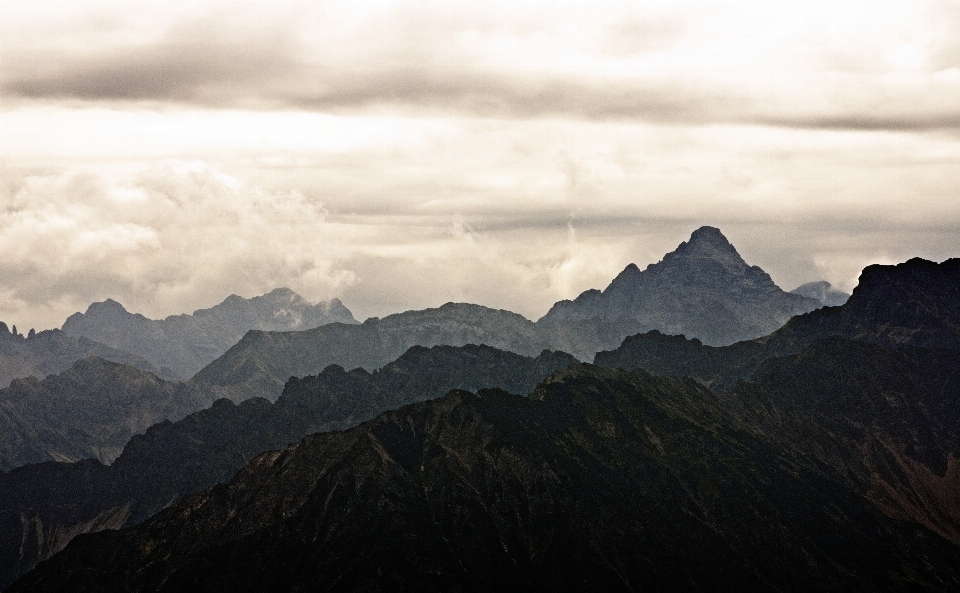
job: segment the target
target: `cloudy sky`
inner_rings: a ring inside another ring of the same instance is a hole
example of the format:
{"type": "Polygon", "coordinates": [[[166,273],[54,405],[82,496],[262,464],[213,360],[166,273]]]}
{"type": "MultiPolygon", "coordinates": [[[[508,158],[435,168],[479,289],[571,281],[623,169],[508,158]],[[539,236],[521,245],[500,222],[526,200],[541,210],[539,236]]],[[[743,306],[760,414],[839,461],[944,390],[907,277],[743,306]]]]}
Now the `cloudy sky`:
{"type": "Polygon", "coordinates": [[[888,2],[217,2],[0,2],[0,319],[24,329],[60,327],[67,315],[109,297],[154,318],[211,306],[232,293],[250,297],[287,285],[312,301],[339,296],[359,319],[454,301],[474,302],[539,318],[553,302],[608,283],[630,261],[642,266],[657,261],[702,224],[720,227],[750,264],[760,265],[785,289],[820,278],[850,291],[865,264],[960,257],[960,3],[888,2]]]}

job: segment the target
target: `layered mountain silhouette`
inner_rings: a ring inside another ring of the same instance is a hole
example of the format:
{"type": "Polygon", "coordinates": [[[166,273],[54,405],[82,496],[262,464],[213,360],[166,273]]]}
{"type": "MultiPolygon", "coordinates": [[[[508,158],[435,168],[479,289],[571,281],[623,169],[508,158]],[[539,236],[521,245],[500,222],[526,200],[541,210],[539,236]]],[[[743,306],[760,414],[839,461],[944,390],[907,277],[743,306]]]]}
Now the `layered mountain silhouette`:
{"type": "Polygon", "coordinates": [[[598,353],[595,358],[596,364],[627,369],[642,368],[657,374],[693,377],[717,391],[729,390],[741,379],[748,378],[767,359],[796,353],[818,340],[834,336],[876,344],[891,348],[914,347],[960,349],[960,259],[950,259],[940,263],[915,258],[897,265],[872,265],[865,268],[849,300],[840,307],[826,307],[794,318],[770,336],[737,343],[724,347],[711,347],[696,339],[687,339],[682,336],[668,336],[656,331],[628,337],[618,349],[598,353]]]}
{"type": "Polygon", "coordinates": [[[61,329],[68,335],[88,338],[143,357],[159,366],[168,368],[181,378],[189,378],[232,346],[249,330],[286,331],[309,329],[333,322],[356,323],[350,311],[337,299],[311,304],[289,288],[279,288],[267,294],[247,299],[232,295],[213,308],[197,310],[193,313],[170,316],[162,320],[151,320],[139,314],[130,313],[119,303],[111,299],[90,305],[85,313],[76,313],[67,319],[61,329]]]}
{"type": "Polygon", "coordinates": [[[38,333],[31,330],[26,336],[19,333],[14,325],[12,332],[5,323],[0,322],[0,388],[8,386],[13,379],[31,377],[42,379],[48,375],[67,371],[76,361],[92,356],[96,356],[113,362],[131,365],[164,378],[174,378],[173,372],[168,369],[163,369],[144,358],[106,345],[84,337],[75,337],[58,330],[46,330],[38,333]]]}
{"type": "MultiPolygon", "coordinates": [[[[163,422],[132,438],[116,461],[45,462],[0,473],[0,589],[45,558],[10,591],[595,590],[946,591],[960,588],[960,258],[938,264],[917,258],[896,266],[869,266],[845,304],[831,307],[828,283],[812,283],[785,294],[758,268],[747,266],[718,230],[704,226],[676,250],[643,271],[631,265],[607,287],[558,304],[537,324],[506,311],[456,303],[355,324],[333,323],[305,331],[252,331],[194,377],[209,390],[229,389],[235,398],[282,393],[275,403],[256,397],[238,405],[225,400],[176,422],[163,422]],[[729,330],[758,332],[765,322],[772,329],[732,343],[717,338],[729,330]],[[595,352],[594,366],[548,349],[566,343],[581,360],[595,352]],[[803,310],[784,324],[776,319],[794,305],[803,310]]],[[[15,381],[22,393],[45,394],[44,381],[15,381]]],[[[84,363],[109,376],[111,364],[93,358],[84,363]]]]}
{"type": "Polygon", "coordinates": [[[536,325],[554,336],[554,347],[568,349],[575,355],[588,357],[600,350],[614,347],[627,335],[652,330],[696,338],[709,345],[725,345],[766,335],[780,327],[793,316],[811,311],[823,305],[819,300],[785,292],[759,267],[748,265],[718,229],[706,225],[694,231],[689,239],[657,263],[648,265],[642,272],[634,263],[628,266],[602,291],[589,289],[572,301],[559,301],[536,325]],[[562,343],[569,339],[581,341],[575,347],[562,343]]]}
{"type": "Polygon", "coordinates": [[[217,398],[225,396],[225,391],[183,383],[168,382],[128,365],[117,364],[97,357],[90,357],[77,362],[67,371],[38,380],[34,378],[16,379],[0,391],[0,470],[6,470],[26,464],[47,461],[75,461],[87,458],[96,458],[108,464],[115,459],[132,436],[163,420],[177,420],[191,413],[207,407],[217,398]]]}
{"type": "MultiPolygon", "coordinates": [[[[895,474],[902,460],[923,481],[925,467],[942,470],[941,458],[956,442],[956,397],[944,401],[944,389],[919,401],[897,389],[909,382],[851,392],[871,370],[883,372],[889,362],[867,353],[837,360],[828,350],[772,368],[735,401],[723,400],[694,381],[578,364],[547,379],[527,398],[497,390],[454,391],[441,398],[400,408],[350,430],[311,435],[289,448],[262,454],[227,483],[184,499],[136,528],[85,535],[14,584],[8,591],[286,591],[297,590],[630,591],[643,590],[842,591],[940,591],[960,588],[960,547],[940,535],[945,515],[932,530],[889,505],[893,500],[903,508],[915,503],[907,487],[900,498],[878,491],[912,482],[895,474]],[[824,365],[852,370],[813,384],[828,389],[812,400],[803,382],[824,365]],[[835,414],[816,434],[802,435],[805,426],[825,414],[835,414]],[[910,433],[937,413],[952,413],[925,433],[910,433]],[[817,449],[814,439],[836,427],[847,432],[817,449]],[[770,428],[784,429],[772,438],[765,436],[770,428]]],[[[956,482],[956,460],[948,456],[945,487],[956,482]]]]}
{"type": "Polygon", "coordinates": [[[826,281],[817,281],[804,284],[790,291],[790,293],[818,300],[824,306],[841,306],[849,299],[850,295],[844,292],[832,288],[832,285],[826,281]]]}
{"type": "Polygon", "coordinates": [[[532,357],[550,346],[539,333],[534,323],[518,314],[471,304],[448,303],[438,308],[394,314],[383,318],[372,318],[359,325],[335,323],[302,332],[279,332],[251,331],[225,353],[194,376],[196,382],[222,386],[247,386],[252,394],[279,393],[289,377],[315,374],[332,363],[349,369],[359,367],[372,371],[395,359],[412,346],[418,346],[483,344],[532,357]]]}
{"type": "Polygon", "coordinates": [[[38,561],[57,553],[76,534],[135,525],[181,497],[230,479],[234,473],[261,452],[284,447],[313,432],[349,428],[386,410],[440,396],[453,389],[474,391],[493,386],[515,393],[529,393],[544,377],[577,361],[571,355],[545,351],[534,359],[484,346],[440,347],[414,347],[375,373],[332,366],[315,376],[291,380],[275,405],[259,397],[235,405],[225,399],[176,423],[164,422],[133,438],[112,466],[91,459],[77,463],[49,463],[27,466],[0,475],[0,588],[38,561]]]}
{"type": "Polygon", "coordinates": [[[317,373],[328,364],[376,369],[414,345],[459,345],[481,343],[530,356],[544,349],[562,350],[588,362],[600,350],[616,348],[628,336],[654,328],[664,332],[701,336],[708,343],[729,343],[740,339],[764,335],[782,326],[791,316],[823,306],[818,300],[782,292],[761,268],[748,266],[717,228],[701,227],[684,244],[642,272],[632,263],[603,291],[588,291],[573,301],[561,301],[536,323],[511,312],[462,303],[448,303],[438,308],[408,312],[368,320],[360,325],[332,324],[303,332],[251,332],[222,356],[196,374],[194,380],[215,385],[246,385],[254,396],[278,392],[289,377],[317,373]]]}

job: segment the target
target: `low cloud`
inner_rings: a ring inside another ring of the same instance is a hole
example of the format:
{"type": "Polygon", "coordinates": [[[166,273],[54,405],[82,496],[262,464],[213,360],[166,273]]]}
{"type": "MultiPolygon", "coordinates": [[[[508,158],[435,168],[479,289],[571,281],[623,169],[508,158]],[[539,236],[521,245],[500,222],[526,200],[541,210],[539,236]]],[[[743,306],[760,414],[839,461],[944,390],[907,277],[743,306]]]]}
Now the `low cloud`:
{"type": "Polygon", "coordinates": [[[249,297],[286,285],[315,300],[338,294],[354,280],[352,273],[339,267],[322,206],[302,194],[265,191],[223,174],[203,162],[170,161],[148,168],[125,172],[71,171],[28,173],[7,169],[1,175],[7,181],[0,214],[1,289],[7,296],[5,315],[21,314],[20,308],[44,312],[45,319],[22,319],[49,328],[54,310],[64,317],[96,300],[116,298],[133,310],[154,315],[177,313],[214,304],[235,291],[249,297]]]}

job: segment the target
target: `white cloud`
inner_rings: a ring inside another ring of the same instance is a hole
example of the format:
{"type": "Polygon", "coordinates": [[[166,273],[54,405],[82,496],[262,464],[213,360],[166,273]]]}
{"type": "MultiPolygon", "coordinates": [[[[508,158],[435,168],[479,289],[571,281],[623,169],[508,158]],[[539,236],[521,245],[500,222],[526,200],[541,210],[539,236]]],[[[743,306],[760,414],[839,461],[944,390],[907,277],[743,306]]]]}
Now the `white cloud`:
{"type": "Polygon", "coordinates": [[[626,263],[651,264],[703,224],[719,225],[750,262],[766,268],[785,289],[822,277],[848,290],[862,265],[920,255],[934,259],[959,255],[960,115],[959,11],[944,3],[783,2],[499,3],[490,2],[158,3],[21,3],[0,5],[1,158],[8,164],[0,173],[0,320],[50,328],[94,300],[110,297],[153,317],[212,305],[233,292],[251,296],[285,284],[313,299],[341,296],[360,318],[465,299],[538,317],[556,300],[604,286],[626,263]]]}
{"type": "Polygon", "coordinates": [[[272,192],[242,182],[201,161],[170,161],[132,170],[65,170],[54,172],[21,173],[7,167],[2,176],[14,187],[4,195],[0,224],[0,278],[11,299],[44,311],[44,318],[23,320],[43,326],[51,325],[50,308],[64,317],[94,301],[110,297],[119,299],[134,310],[158,316],[218,302],[233,291],[252,296],[285,284],[315,300],[337,294],[353,281],[352,273],[337,266],[337,246],[331,243],[322,205],[298,192],[272,192]]]}

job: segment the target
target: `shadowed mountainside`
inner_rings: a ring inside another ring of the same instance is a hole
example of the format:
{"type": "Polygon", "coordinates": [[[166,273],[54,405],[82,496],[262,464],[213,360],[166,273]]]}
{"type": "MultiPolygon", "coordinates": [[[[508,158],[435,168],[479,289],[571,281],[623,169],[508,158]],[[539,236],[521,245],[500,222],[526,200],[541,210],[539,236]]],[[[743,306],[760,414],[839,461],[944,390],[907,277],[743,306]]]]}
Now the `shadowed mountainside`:
{"type": "Polygon", "coordinates": [[[816,342],[794,355],[765,360],[749,382],[740,382],[725,407],[779,447],[795,451],[842,474],[850,488],[874,503],[881,511],[895,519],[914,520],[960,546],[960,355],[960,350],[907,348],[896,350],[833,336],[816,342]]]}
{"type": "Polygon", "coordinates": [[[164,422],[133,438],[113,465],[105,466],[92,460],[75,463],[49,463],[27,466],[0,475],[0,588],[39,561],[59,551],[76,534],[137,524],[181,497],[227,480],[260,452],[284,447],[312,432],[346,428],[406,404],[440,396],[452,389],[473,390],[493,386],[515,393],[528,393],[546,376],[577,361],[571,356],[560,352],[544,352],[534,359],[484,346],[438,347],[414,347],[375,373],[332,366],[315,376],[292,380],[274,405],[259,397],[236,405],[221,399],[210,408],[191,415],[178,422],[164,422]]]}
{"type": "Polygon", "coordinates": [[[309,329],[333,322],[356,323],[350,311],[337,299],[311,304],[288,288],[279,288],[267,294],[247,299],[232,295],[213,308],[197,310],[193,313],[170,316],[162,320],[151,320],[139,314],[130,313],[120,304],[112,300],[91,304],[85,313],[76,313],[68,318],[61,329],[67,334],[92,339],[123,350],[135,353],[159,365],[169,368],[181,378],[189,378],[240,340],[248,330],[289,331],[309,329]]]}
{"type": "Polygon", "coordinates": [[[661,260],[642,271],[634,264],[629,265],[602,291],[589,289],[572,301],[567,300],[556,303],[536,325],[553,338],[551,344],[587,360],[598,351],[615,347],[628,335],[651,330],[694,337],[709,345],[725,345],[766,335],[780,327],[793,316],[811,311],[821,306],[821,301],[782,291],[763,270],[756,266],[749,266],[718,229],[705,226],[693,232],[689,240],[661,260]]]}
{"type": "Polygon", "coordinates": [[[8,386],[13,379],[32,377],[42,379],[48,375],[66,371],[77,361],[91,356],[95,356],[117,363],[131,365],[166,379],[174,379],[174,374],[167,369],[161,369],[144,358],[83,337],[77,338],[58,330],[47,330],[36,333],[32,331],[26,336],[11,331],[5,323],[0,322],[0,388],[8,386]]]}
{"type": "Polygon", "coordinates": [[[901,264],[885,266],[873,265],[863,269],[859,282],[848,301],[841,307],[826,307],[794,318],[770,336],[721,347],[713,347],[682,336],[667,336],[655,331],[629,337],[615,350],[596,353],[594,361],[597,365],[627,369],[640,368],[657,374],[693,377],[717,391],[729,390],[741,379],[749,378],[763,361],[773,357],[798,353],[805,346],[824,338],[837,336],[893,348],[916,347],[960,349],[960,259],[950,259],[940,263],[915,258],[901,264]]]}
{"type": "Polygon", "coordinates": [[[109,464],[118,456],[132,435],[143,432],[150,426],[163,420],[176,420],[208,406],[217,398],[225,395],[224,390],[184,383],[164,381],[151,374],[133,367],[110,362],[95,356],[77,362],[70,369],[39,381],[34,378],[16,379],[0,393],[0,470],[6,470],[26,464],[47,461],[74,461],[92,457],[109,464]]]}
{"type": "Polygon", "coordinates": [[[344,432],[313,434],[289,448],[260,455],[230,482],[182,500],[137,528],[79,536],[63,551],[11,586],[10,592],[98,590],[150,591],[431,590],[496,591],[664,590],[825,591],[943,590],[960,588],[960,548],[914,522],[893,519],[848,487],[845,475],[790,446],[778,447],[763,438],[762,426],[731,413],[721,399],[694,381],[577,364],[543,382],[528,399],[492,389],[471,394],[457,390],[438,400],[410,405],[344,432]]]}

